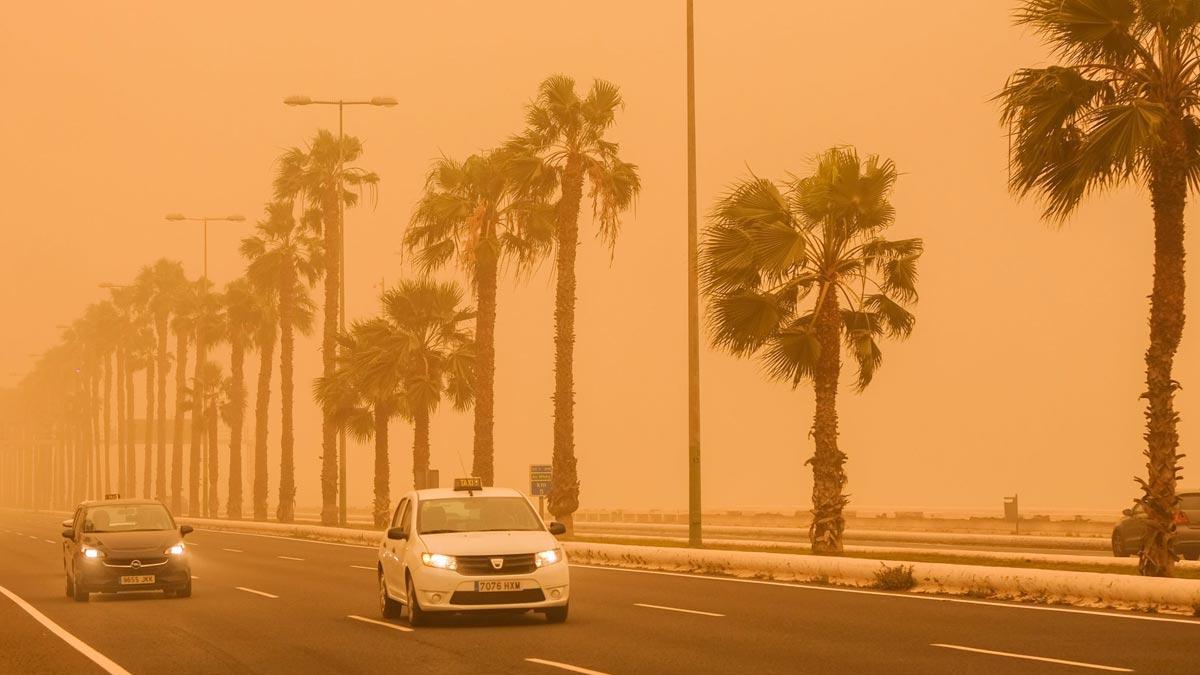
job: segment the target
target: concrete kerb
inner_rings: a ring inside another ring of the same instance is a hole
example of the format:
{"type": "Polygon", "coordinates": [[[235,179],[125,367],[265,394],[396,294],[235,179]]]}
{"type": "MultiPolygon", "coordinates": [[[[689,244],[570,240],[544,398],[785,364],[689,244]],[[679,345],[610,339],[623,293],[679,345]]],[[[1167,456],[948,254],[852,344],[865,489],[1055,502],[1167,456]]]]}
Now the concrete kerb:
{"type": "MultiPolygon", "coordinates": [[[[911,566],[917,592],[957,594],[1012,600],[1072,604],[1080,606],[1162,610],[1192,614],[1200,611],[1200,580],[1149,578],[1118,574],[933,563],[909,563],[902,561],[758,552],[695,549],[580,542],[563,542],[572,563],[794,582],[815,582],[864,588],[876,586],[876,574],[887,567],[911,566]]],[[[178,521],[200,528],[257,533],[375,547],[382,536],[380,531],[301,524],[289,524],[192,518],[182,518],[178,521]]]]}

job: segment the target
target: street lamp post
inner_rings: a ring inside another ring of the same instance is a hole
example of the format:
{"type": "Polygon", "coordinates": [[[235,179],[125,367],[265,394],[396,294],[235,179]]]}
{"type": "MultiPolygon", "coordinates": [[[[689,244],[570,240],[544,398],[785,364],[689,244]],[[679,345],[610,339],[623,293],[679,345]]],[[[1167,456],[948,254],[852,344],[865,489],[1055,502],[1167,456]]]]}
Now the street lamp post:
{"type": "Polygon", "coordinates": [[[203,222],[203,278],[207,280],[208,276],[208,268],[207,264],[208,254],[207,238],[208,228],[209,221],[218,221],[241,222],[245,220],[245,217],[239,214],[235,214],[223,217],[213,217],[209,216],[195,217],[189,217],[179,213],[169,213],[164,217],[169,221],[182,221],[203,222]]]}
{"type": "MultiPolygon", "coordinates": [[[[363,100],[315,100],[307,96],[294,95],[284,98],[283,103],[288,106],[325,105],[336,105],[338,109],[338,162],[337,173],[340,181],[343,170],[344,108],[349,105],[367,105],[381,107],[394,107],[399,102],[393,97],[375,97],[363,100]]],[[[339,305],[338,314],[339,330],[345,333],[345,236],[344,203],[339,194],[338,204],[339,240],[339,305]]],[[[339,523],[344,525],[347,521],[347,483],[346,464],[347,446],[345,429],[339,432],[338,451],[338,489],[339,523]]]]}

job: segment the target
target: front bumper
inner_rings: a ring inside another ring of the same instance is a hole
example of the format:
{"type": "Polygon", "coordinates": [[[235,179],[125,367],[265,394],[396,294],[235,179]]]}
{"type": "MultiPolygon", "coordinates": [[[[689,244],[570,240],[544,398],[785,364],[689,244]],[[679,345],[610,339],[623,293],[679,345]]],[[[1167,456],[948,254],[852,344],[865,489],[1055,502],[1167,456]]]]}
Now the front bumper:
{"type": "Polygon", "coordinates": [[[565,606],[569,601],[569,571],[565,560],[527,573],[510,575],[464,575],[454,571],[426,567],[420,570],[412,570],[416,592],[422,610],[432,612],[461,612],[495,610],[534,610],[565,606]],[[521,590],[491,591],[478,591],[476,582],[520,582],[521,590]]]}
{"type": "Polygon", "coordinates": [[[109,561],[103,558],[95,559],[82,558],[75,563],[78,579],[89,592],[124,592],[158,590],[177,590],[187,586],[191,579],[190,562],[186,555],[181,557],[170,556],[162,563],[149,562],[135,569],[125,561],[109,561]],[[151,575],[155,578],[153,583],[122,584],[122,577],[151,575]]]}

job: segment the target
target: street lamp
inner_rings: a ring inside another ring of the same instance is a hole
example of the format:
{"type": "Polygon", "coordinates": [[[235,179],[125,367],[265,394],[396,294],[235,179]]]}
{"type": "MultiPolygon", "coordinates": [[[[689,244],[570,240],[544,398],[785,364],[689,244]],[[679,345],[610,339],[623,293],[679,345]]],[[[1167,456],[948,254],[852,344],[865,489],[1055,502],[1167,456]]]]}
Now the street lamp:
{"type": "Polygon", "coordinates": [[[223,217],[213,217],[209,216],[195,217],[189,217],[179,213],[169,213],[164,217],[169,221],[199,221],[203,223],[203,278],[207,280],[208,276],[207,259],[208,248],[207,243],[208,223],[211,221],[218,221],[241,222],[245,220],[245,217],[239,214],[235,214],[223,217]]]}
{"type": "MultiPolygon", "coordinates": [[[[349,100],[316,100],[304,95],[292,95],[283,99],[284,104],[291,107],[313,105],[336,105],[338,109],[338,177],[343,172],[344,107],[350,105],[367,105],[379,107],[394,107],[399,103],[394,97],[377,96],[369,99],[349,100]]],[[[340,232],[339,233],[339,330],[345,332],[345,236],[344,207],[342,198],[338,200],[340,232]]],[[[347,521],[346,433],[343,429],[339,434],[338,468],[339,474],[339,522],[344,525],[347,521]]]]}

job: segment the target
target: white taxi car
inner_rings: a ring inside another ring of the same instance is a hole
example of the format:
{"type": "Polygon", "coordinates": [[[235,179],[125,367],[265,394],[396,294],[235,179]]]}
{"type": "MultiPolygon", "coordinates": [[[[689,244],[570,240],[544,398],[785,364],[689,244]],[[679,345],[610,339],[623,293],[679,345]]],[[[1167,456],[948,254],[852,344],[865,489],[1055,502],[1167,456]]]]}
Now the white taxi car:
{"type": "Polygon", "coordinates": [[[379,548],[378,577],[381,612],[385,618],[398,618],[406,606],[409,624],[420,625],[429,613],[492,610],[533,610],[543,612],[551,623],[567,620],[569,601],[569,574],[565,554],[554,535],[565,533],[564,525],[552,521],[547,527],[524,496],[511,488],[483,487],[479,479],[456,479],[454,489],[428,489],[412,491],[401,499],[379,548]]]}

